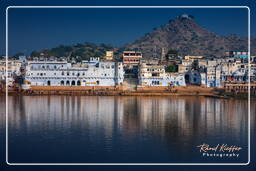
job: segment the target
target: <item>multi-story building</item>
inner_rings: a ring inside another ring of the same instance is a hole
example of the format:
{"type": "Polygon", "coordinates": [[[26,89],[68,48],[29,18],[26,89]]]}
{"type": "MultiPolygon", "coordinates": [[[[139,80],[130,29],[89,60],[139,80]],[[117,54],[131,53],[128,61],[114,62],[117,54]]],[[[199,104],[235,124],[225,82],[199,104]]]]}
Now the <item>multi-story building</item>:
{"type": "Polygon", "coordinates": [[[220,75],[221,71],[219,63],[217,60],[208,60],[203,58],[203,56],[186,56],[186,59],[182,60],[182,62],[179,66],[179,72],[184,74],[185,76],[185,80],[187,84],[196,85],[202,85],[208,87],[219,87],[221,86],[220,82],[221,80],[220,75]]]}
{"type": "Polygon", "coordinates": [[[226,56],[229,57],[240,58],[245,59],[249,57],[249,53],[245,51],[228,51],[230,52],[226,52],[226,56]]]}
{"type": "Polygon", "coordinates": [[[212,66],[208,66],[206,69],[206,74],[205,79],[206,77],[206,81],[205,83],[207,87],[221,87],[221,66],[219,65],[216,65],[212,66]]]}
{"type": "MultiPolygon", "coordinates": [[[[243,62],[240,60],[233,58],[235,59],[224,62],[221,63],[221,81],[224,82],[228,81],[229,82],[244,82],[248,81],[248,77],[249,67],[248,63],[243,62]]],[[[251,65],[251,80],[255,80],[255,71],[256,71],[253,62],[251,65]]]]}
{"type": "Polygon", "coordinates": [[[7,69],[6,66],[6,60],[4,59],[2,60],[0,60],[0,79],[1,81],[6,80],[6,73],[7,75],[7,79],[8,85],[12,85],[14,80],[15,75],[16,76],[19,76],[20,74],[21,62],[17,60],[9,59],[8,58],[7,69]]]}
{"type": "Polygon", "coordinates": [[[137,51],[124,51],[122,56],[123,58],[123,62],[124,66],[130,67],[137,66],[139,65],[140,61],[142,58],[142,53],[137,51]]]}
{"type": "Polygon", "coordinates": [[[183,86],[187,85],[185,83],[184,75],[180,73],[177,73],[165,72],[165,69],[163,65],[151,64],[142,63],[139,67],[139,84],[142,86],[183,86]]]}
{"type": "Polygon", "coordinates": [[[72,65],[72,64],[66,61],[55,61],[57,60],[51,61],[48,60],[44,61],[29,61],[26,68],[26,72],[25,79],[27,83],[33,86],[114,86],[122,84],[124,72],[122,63],[118,62],[117,63],[113,62],[103,62],[98,59],[100,58],[90,58],[90,61],[84,61],[80,64],[76,64],[72,65]]]}
{"type": "Polygon", "coordinates": [[[114,52],[112,51],[106,51],[106,55],[102,57],[104,58],[102,59],[109,60],[113,60],[114,56],[114,52]]]}
{"type": "Polygon", "coordinates": [[[181,64],[178,64],[178,72],[181,73],[185,73],[191,71],[192,67],[193,61],[189,60],[183,60],[185,59],[181,60],[181,64]]]}

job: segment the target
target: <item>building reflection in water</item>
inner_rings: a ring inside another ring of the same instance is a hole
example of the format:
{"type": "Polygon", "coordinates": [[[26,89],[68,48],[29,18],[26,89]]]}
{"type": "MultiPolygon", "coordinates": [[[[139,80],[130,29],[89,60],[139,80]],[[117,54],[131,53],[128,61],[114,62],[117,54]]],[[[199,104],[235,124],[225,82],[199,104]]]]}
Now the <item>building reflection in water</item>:
{"type": "MultiPolygon", "coordinates": [[[[115,139],[120,139],[122,143],[127,144],[143,138],[153,138],[166,143],[168,147],[176,143],[182,149],[186,150],[190,147],[207,140],[212,142],[229,139],[228,141],[246,144],[248,113],[247,109],[248,105],[247,100],[222,99],[199,97],[135,97],[129,96],[125,97],[97,96],[9,96],[9,121],[10,135],[17,134],[22,130],[24,133],[29,134],[40,132],[47,134],[51,132],[59,133],[63,135],[75,132],[77,136],[81,137],[86,136],[86,141],[93,141],[92,146],[97,146],[97,141],[103,141],[106,150],[113,150],[114,143],[115,139]]],[[[255,110],[254,106],[255,102],[252,102],[252,126],[255,122],[255,110]]],[[[4,115],[1,113],[1,125],[3,125],[4,115]]],[[[5,102],[1,98],[0,104],[3,108],[5,102]]],[[[53,139],[55,137],[47,137],[53,139]]]]}

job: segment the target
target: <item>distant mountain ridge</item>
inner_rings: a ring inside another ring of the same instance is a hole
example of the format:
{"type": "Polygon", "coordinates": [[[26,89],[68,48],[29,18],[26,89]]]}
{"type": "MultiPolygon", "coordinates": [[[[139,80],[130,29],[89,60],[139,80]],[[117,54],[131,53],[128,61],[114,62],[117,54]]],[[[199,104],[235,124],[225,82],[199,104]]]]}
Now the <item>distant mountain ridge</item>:
{"type": "MultiPolygon", "coordinates": [[[[142,51],[145,58],[151,58],[155,53],[158,58],[161,53],[161,48],[166,49],[166,53],[170,49],[178,50],[180,56],[189,55],[195,55],[212,56],[219,57],[223,56],[226,51],[248,51],[248,42],[247,38],[243,38],[236,35],[222,36],[216,34],[205,29],[198,25],[192,17],[188,15],[182,15],[173,20],[170,20],[169,23],[157,29],[152,32],[147,34],[131,43],[124,46],[125,49],[129,49],[138,48],[142,51]]],[[[252,54],[255,54],[256,42],[256,38],[251,38],[251,50],[252,54]]]]}
{"type": "Polygon", "coordinates": [[[76,58],[77,61],[86,60],[90,58],[91,57],[95,57],[104,56],[106,51],[111,50],[116,50],[116,48],[111,45],[105,44],[96,44],[88,42],[84,42],[86,43],[78,43],[74,45],[61,45],[57,47],[49,49],[45,49],[40,51],[33,51],[31,54],[32,57],[39,57],[37,56],[50,57],[52,56],[57,57],[67,57],[76,58]]]}
{"type": "MultiPolygon", "coordinates": [[[[132,50],[137,49],[141,50],[143,54],[143,58],[160,58],[163,48],[166,54],[170,49],[178,51],[178,55],[182,56],[187,55],[199,55],[215,57],[220,57],[224,55],[226,51],[248,51],[248,42],[247,38],[243,38],[239,36],[235,35],[223,36],[218,35],[205,29],[196,23],[193,16],[184,14],[177,17],[159,28],[155,28],[151,33],[148,33],[134,41],[123,46],[118,48],[110,45],[102,44],[97,45],[93,43],[79,43],[75,45],[67,46],[62,45],[55,48],[32,52],[31,56],[37,56],[43,53],[46,57],[49,56],[57,56],[55,57],[67,56],[79,58],[80,60],[87,59],[91,56],[104,56],[106,50],[114,50],[116,55],[120,55],[123,50],[132,50]]],[[[251,55],[256,55],[256,38],[251,38],[251,55]]]]}

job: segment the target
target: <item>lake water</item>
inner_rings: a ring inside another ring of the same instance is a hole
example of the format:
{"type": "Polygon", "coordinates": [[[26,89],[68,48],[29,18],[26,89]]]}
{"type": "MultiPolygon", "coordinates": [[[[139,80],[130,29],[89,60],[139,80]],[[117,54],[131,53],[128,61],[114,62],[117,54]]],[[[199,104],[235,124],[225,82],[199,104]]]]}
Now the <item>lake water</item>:
{"type": "MultiPolygon", "coordinates": [[[[105,96],[101,97],[93,96],[9,96],[9,113],[8,111],[9,124],[8,143],[9,147],[8,154],[10,163],[127,163],[168,163],[201,162],[205,163],[214,162],[247,162],[248,146],[248,103],[246,99],[224,99],[200,97],[138,97],[134,96],[120,97],[105,96]],[[199,151],[198,146],[204,143],[214,146],[218,144],[224,144],[238,146],[242,148],[238,153],[239,157],[222,157],[204,156],[199,151]]],[[[5,111],[1,110],[0,119],[0,132],[2,136],[5,129],[5,111]]],[[[252,101],[252,123],[254,126],[255,116],[255,101],[252,101]]],[[[5,108],[5,96],[0,96],[0,105],[1,109],[5,108]]]]}

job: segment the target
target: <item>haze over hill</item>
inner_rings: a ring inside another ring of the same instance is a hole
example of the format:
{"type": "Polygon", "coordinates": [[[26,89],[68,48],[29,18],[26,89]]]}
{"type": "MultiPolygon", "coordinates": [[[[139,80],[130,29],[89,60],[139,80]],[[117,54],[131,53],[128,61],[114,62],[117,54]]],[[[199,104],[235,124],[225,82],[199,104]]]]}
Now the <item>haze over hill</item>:
{"type": "MultiPolygon", "coordinates": [[[[221,57],[227,51],[248,51],[248,41],[246,37],[241,37],[236,35],[222,36],[216,34],[212,32],[205,29],[196,23],[194,17],[189,15],[184,14],[177,17],[159,28],[155,28],[153,32],[145,34],[143,37],[139,38],[133,42],[125,45],[121,47],[114,47],[110,45],[102,44],[98,45],[91,43],[80,43],[75,45],[67,46],[59,46],[55,48],[42,50],[37,52],[34,51],[30,56],[37,56],[41,53],[44,53],[45,56],[68,56],[75,57],[77,56],[81,59],[86,59],[90,56],[103,56],[105,50],[114,50],[119,54],[124,50],[134,49],[138,49],[142,51],[144,58],[150,58],[155,57],[159,58],[163,47],[166,53],[169,49],[176,50],[180,56],[189,55],[197,55],[210,56],[221,57]]],[[[252,55],[256,54],[256,38],[251,38],[251,53],[252,55]]]]}

